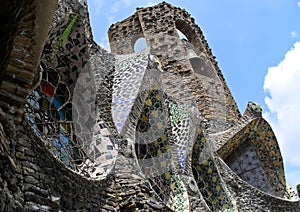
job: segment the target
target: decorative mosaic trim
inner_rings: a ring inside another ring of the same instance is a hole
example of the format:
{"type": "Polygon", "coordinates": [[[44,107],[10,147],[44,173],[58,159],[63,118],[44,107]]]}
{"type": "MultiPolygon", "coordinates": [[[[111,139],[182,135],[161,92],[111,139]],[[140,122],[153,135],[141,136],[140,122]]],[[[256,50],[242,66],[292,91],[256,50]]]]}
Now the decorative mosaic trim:
{"type": "Polygon", "coordinates": [[[207,142],[201,129],[198,127],[196,141],[194,145],[192,159],[192,163],[193,173],[199,189],[201,193],[207,204],[212,211],[218,211],[229,210],[233,211],[236,210],[236,203],[227,189],[224,182],[223,182],[219,173],[212,155],[211,148],[207,142]]]}
{"type": "Polygon", "coordinates": [[[281,197],[290,196],[286,190],[286,179],[285,181],[283,162],[279,147],[275,136],[269,124],[265,120],[261,118],[257,118],[248,124],[241,130],[235,135],[224,145],[218,150],[218,154],[224,159],[225,159],[234,151],[247,139],[252,143],[255,149],[257,156],[266,175],[270,184],[273,193],[281,197]]]}

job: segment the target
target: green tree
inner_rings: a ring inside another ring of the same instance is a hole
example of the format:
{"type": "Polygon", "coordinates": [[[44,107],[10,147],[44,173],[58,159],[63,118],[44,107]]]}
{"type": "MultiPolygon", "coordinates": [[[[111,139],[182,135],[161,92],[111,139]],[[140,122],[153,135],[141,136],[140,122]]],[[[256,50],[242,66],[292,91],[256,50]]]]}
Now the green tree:
{"type": "Polygon", "coordinates": [[[299,197],[300,197],[300,184],[298,184],[296,188],[297,188],[297,192],[299,197]]]}

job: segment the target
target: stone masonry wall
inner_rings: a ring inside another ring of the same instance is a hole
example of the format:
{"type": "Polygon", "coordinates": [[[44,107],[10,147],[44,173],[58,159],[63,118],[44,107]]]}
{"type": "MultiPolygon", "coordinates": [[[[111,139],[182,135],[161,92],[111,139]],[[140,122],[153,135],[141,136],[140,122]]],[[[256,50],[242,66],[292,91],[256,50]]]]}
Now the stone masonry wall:
{"type": "Polygon", "coordinates": [[[1,123],[7,124],[4,127],[15,127],[15,135],[9,133],[4,131],[1,124],[0,135],[0,147],[1,151],[0,162],[0,211],[20,211],[24,210],[33,211],[55,211],[64,210],[97,211],[101,210],[110,211],[116,211],[127,208],[137,208],[148,210],[163,211],[167,211],[165,206],[151,199],[147,194],[151,194],[151,189],[141,176],[135,175],[134,164],[126,163],[126,159],[120,159],[115,169],[115,175],[107,177],[104,181],[90,180],[81,176],[67,168],[64,164],[53,156],[42,141],[33,135],[32,131],[29,126],[25,124],[17,127],[1,116],[1,123]]]}
{"type": "Polygon", "coordinates": [[[108,34],[111,45],[110,47],[112,52],[119,52],[119,54],[126,54],[133,53],[134,51],[134,44],[137,39],[144,36],[142,30],[140,23],[139,18],[137,14],[134,14],[121,22],[117,25],[112,24],[111,27],[112,31],[108,34]],[[126,48],[122,47],[126,46],[126,48]]]}
{"type": "Polygon", "coordinates": [[[33,38],[33,31],[35,16],[34,0],[24,3],[26,1],[20,2],[23,6],[19,7],[19,10],[15,18],[15,22],[18,24],[13,35],[13,44],[4,73],[3,72],[2,77],[0,91],[1,98],[0,102],[3,109],[4,108],[10,113],[17,116],[17,121],[20,122],[20,118],[22,114],[22,107],[25,103],[25,97],[29,94],[32,82],[34,78],[35,72],[35,68],[31,63],[33,60],[33,50],[32,46],[34,45],[32,38],[33,38]]]}

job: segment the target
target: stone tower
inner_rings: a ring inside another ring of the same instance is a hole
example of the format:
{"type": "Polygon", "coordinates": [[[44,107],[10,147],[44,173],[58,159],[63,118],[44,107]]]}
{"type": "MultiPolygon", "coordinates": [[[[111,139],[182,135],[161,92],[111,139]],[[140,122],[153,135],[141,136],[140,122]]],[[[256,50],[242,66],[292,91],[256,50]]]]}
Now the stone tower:
{"type": "MultiPolygon", "coordinates": [[[[185,10],[171,5],[165,2],[148,8],[138,8],[135,14],[122,21],[112,25],[108,32],[109,40],[112,53],[119,54],[128,54],[134,52],[134,44],[140,38],[145,38],[147,46],[151,48],[151,53],[157,56],[161,64],[163,71],[180,76],[191,92],[197,103],[199,110],[203,116],[209,120],[212,125],[211,131],[216,132],[226,129],[234,124],[241,116],[241,115],[228,87],[214,57],[211,52],[201,30],[189,13],[185,10]],[[180,32],[186,36],[186,39],[181,39],[179,35],[180,32]]],[[[182,96],[186,96],[185,92],[182,96]]]]}

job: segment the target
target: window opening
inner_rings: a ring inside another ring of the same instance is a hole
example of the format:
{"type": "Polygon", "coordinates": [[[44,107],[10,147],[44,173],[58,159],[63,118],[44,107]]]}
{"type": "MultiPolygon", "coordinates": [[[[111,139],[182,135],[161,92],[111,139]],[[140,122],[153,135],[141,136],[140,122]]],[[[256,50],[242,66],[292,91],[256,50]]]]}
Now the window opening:
{"type": "Polygon", "coordinates": [[[134,52],[139,52],[147,48],[147,43],[145,38],[144,37],[140,37],[142,38],[137,39],[134,45],[134,52]]]}

